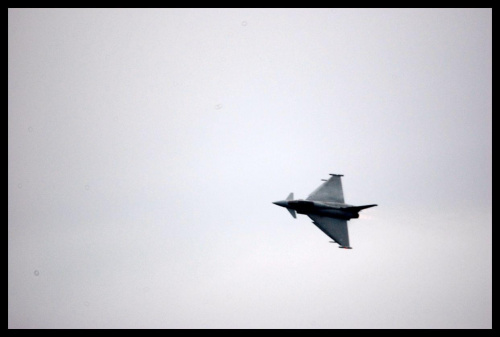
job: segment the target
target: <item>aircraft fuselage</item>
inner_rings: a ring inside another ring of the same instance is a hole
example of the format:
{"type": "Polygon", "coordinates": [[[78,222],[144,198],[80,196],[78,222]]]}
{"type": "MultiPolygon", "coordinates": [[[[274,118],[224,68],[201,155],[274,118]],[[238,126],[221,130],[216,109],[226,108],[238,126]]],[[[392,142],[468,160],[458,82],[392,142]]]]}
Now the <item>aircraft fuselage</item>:
{"type": "Polygon", "coordinates": [[[312,214],[329,217],[347,220],[354,218],[359,218],[358,212],[349,211],[348,209],[351,205],[335,203],[327,203],[314,201],[300,200],[290,200],[288,201],[284,200],[282,201],[275,202],[275,204],[284,207],[295,210],[298,214],[312,214]]]}

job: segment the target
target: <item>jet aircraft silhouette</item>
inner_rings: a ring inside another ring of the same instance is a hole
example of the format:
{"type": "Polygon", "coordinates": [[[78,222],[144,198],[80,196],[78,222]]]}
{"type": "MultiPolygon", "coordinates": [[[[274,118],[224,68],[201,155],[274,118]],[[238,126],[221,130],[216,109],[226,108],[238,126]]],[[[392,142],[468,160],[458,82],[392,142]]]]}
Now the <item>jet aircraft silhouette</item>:
{"type": "Polygon", "coordinates": [[[273,202],[276,205],[287,208],[293,217],[296,218],[296,212],[300,214],[304,214],[310,217],[315,225],[335,242],[339,244],[339,248],[352,249],[349,244],[349,239],[347,221],[354,218],[359,218],[359,212],[364,209],[376,206],[376,204],[357,206],[346,204],[344,200],[341,178],[344,175],[336,174],[330,174],[331,178],[325,181],[304,200],[300,199],[294,200],[294,196],[292,192],[285,200],[273,202]]]}

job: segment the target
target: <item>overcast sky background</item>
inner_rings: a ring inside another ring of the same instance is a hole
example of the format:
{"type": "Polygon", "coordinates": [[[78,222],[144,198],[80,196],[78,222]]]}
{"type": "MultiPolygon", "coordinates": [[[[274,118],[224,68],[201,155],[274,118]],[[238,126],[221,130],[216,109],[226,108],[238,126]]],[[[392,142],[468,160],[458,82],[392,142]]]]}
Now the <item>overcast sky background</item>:
{"type": "Polygon", "coordinates": [[[100,10],[88,9],[8,9],[8,328],[492,328],[492,9],[389,10],[309,9],[100,10]],[[351,250],[340,250],[304,215],[294,220],[286,210],[270,203],[293,193],[303,199],[331,173],[342,173],[346,203],[357,205],[378,203],[349,224],[351,250]]]}

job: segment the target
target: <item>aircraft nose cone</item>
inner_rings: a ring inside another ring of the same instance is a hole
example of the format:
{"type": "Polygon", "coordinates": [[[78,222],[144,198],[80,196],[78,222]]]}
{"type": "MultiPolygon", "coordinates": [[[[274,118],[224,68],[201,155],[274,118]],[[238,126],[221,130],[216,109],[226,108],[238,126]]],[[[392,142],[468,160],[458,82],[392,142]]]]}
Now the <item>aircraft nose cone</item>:
{"type": "Polygon", "coordinates": [[[277,202],[273,202],[273,204],[283,207],[286,207],[287,206],[287,202],[285,201],[275,201],[277,202]]]}

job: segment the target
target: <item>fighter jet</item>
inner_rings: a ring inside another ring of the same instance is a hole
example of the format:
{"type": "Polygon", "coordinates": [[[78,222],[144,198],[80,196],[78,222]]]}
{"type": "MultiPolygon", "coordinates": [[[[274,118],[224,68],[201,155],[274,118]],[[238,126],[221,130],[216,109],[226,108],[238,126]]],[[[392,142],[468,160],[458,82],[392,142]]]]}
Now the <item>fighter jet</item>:
{"type": "Polygon", "coordinates": [[[376,206],[376,204],[357,206],[346,204],[344,200],[341,178],[344,175],[336,174],[330,174],[331,178],[325,181],[304,200],[300,199],[294,200],[294,196],[292,192],[285,200],[272,202],[277,205],[286,208],[295,219],[296,217],[296,212],[300,214],[304,214],[310,217],[315,225],[335,242],[339,244],[339,248],[350,249],[347,222],[353,218],[359,218],[359,213],[361,210],[376,206]]]}

